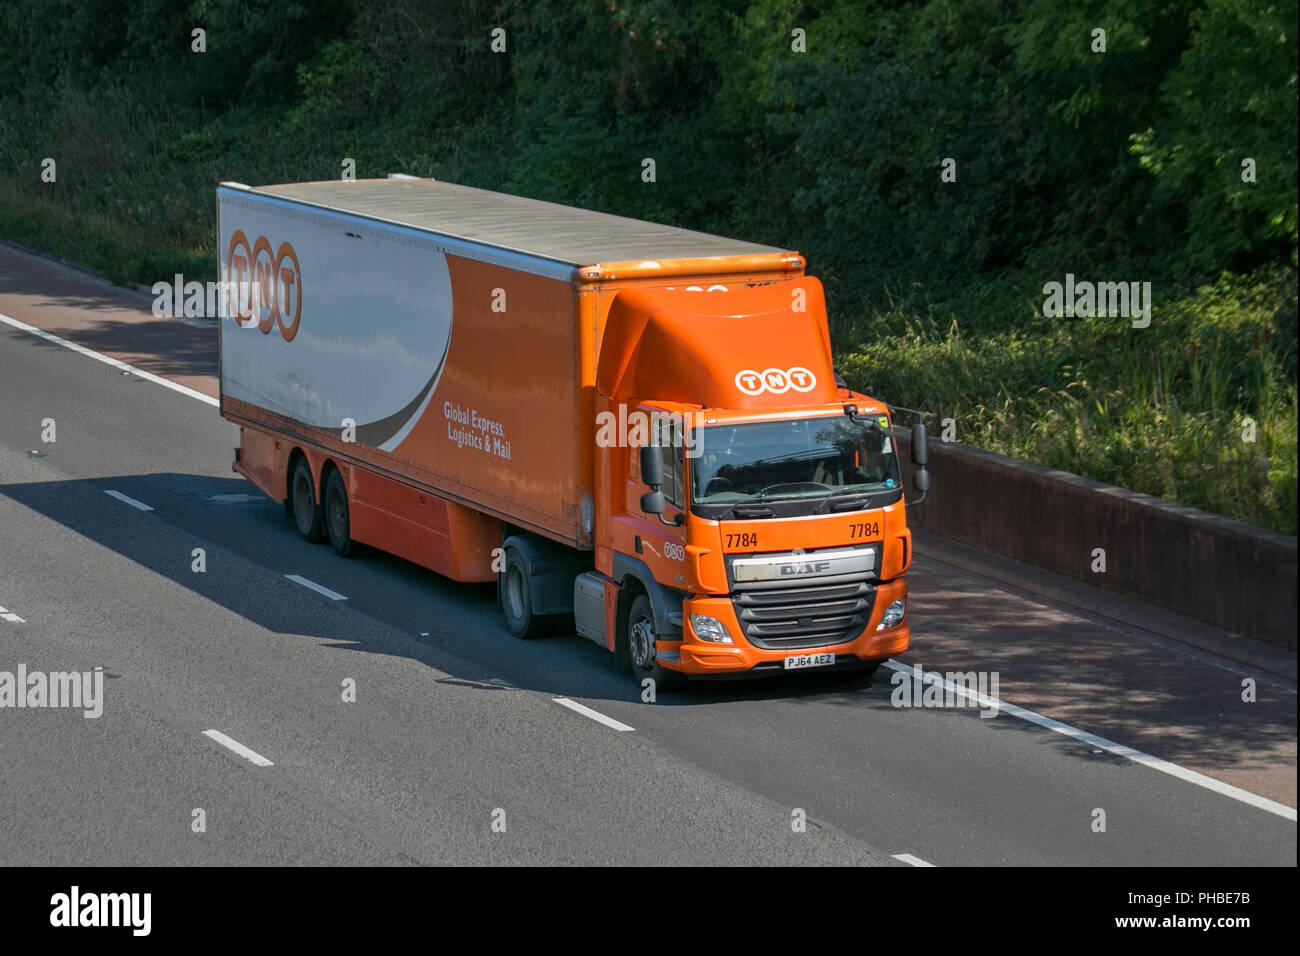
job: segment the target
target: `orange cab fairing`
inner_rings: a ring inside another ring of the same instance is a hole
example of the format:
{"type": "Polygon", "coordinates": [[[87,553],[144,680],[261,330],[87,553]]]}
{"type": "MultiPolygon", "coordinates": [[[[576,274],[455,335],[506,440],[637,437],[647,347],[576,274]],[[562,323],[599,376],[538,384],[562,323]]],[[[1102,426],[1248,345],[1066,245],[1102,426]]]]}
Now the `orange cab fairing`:
{"type": "MultiPolygon", "coordinates": [[[[868,397],[836,385],[820,283],[809,276],[719,294],[681,289],[643,288],[621,292],[610,307],[600,351],[596,408],[626,418],[637,412],[672,416],[690,428],[764,421],[843,417],[845,404],[855,404],[860,415],[888,416],[887,408],[868,397]]],[[[902,575],[910,562],[911,543],[902,500],[879,510],[784,518],[710,520],[690,513],[688,501],[667,505],[663,518],[640,511],[640,496],[645,490],[635,448],[597,448],[597,513],[596,568],[612,578],[615,554],[638,556],[660,584],[684,594],[682,640],[658,642],[668,656],[665,666],[690,673],[731,672],[785,659],[789,650],[757,647],[746,641],[731,597],[724,555],[804,552],[863,543],[854,528],[878,526],[881,556],[875,600],[864,630],[847,641],[815,649],[868,660],[892,656],[907,648],[910,631],[906,620],[879,633],[876,629],[887,606],[907,595],[902,575]],[[713,617],[728,628],[731,645],[699,640],[689,624],[692,613],[713,617]]],[[[608,643],[613,647],[613,581],[607,587],[608,643]]],[[[691,456],[685,454],[685,490],[690,487],[691,456]]]]}

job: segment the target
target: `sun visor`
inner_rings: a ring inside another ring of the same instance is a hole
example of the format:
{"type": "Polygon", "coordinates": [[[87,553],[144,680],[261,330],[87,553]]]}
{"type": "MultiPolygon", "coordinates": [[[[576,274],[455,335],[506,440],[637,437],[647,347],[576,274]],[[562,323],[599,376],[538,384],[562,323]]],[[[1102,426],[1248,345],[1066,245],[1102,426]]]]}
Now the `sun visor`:
{"type": "Polygon", "coordinates": [[[710,291],[638,288],[619,291],[610,307],[602,340],[597,376],[597,390],[611,398],[668,401],[731,409],[766,408],[833,402],[836,396],[822,285],[816,278],[806,276],[760,286],[710,291]]]}

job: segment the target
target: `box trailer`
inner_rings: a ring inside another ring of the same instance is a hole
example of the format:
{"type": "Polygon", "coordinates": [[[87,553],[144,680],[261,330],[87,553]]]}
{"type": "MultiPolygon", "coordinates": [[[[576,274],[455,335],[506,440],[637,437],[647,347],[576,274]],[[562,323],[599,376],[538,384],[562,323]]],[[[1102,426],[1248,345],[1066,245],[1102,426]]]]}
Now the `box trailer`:
{"type": "MultiPolygon", "coordinates": [[[[822,291],[797,252],[426,179],[386,179],[217,188],[219,267],[228,294],[220,322],[220,413],[241,428],[233,468],[284,507],[305,540],[328,541],[345,557],[367,544],[461,581],[496,581],[508,629],[525,638],[564,624],[611,650],[639,678],[670,684],[685,675],[760,674],[815,666],[870,669],[908,646],[905,573],[912,554],[889,410],[883,403],[847,389],[834,373],[822,291]]],[[[918,489],[928,487],[923,426],[912,440],[918,489]]]]}

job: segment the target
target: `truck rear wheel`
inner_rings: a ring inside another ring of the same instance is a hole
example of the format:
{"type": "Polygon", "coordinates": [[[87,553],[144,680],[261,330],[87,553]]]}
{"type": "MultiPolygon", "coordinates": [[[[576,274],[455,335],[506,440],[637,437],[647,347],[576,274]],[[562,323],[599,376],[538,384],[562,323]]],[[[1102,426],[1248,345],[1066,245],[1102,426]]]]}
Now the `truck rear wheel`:
{"type": "Polygon", "coordinates": [[[316,543],[322,539],[323,531],[321,510],[316,503],[314,486],[310,467],[305,457],[300,457],[294,468],[289,499],[295,524],[302,538],[310,543],[316,543]]]}
{"type": "Polygon", "coordinates": [[[343,557],[353,556],[359,548],[350,536],[350,512],[345,484],[341,474],[337,469],[331,469],[325,487],[325,491],[322,500],[324,520],[330,541],[336,553],[343,557]]]}
{"type": "Polygon", "coordinates": [[[666,669],[655,660],[656,649],[655,644],[656,639],[651,603],[645,595],[637,595],[629,610],[627,626],[628,655],[633,675],[639,686],[647,678],[651,678],[657,690],[672,690],[683,686],[687,678],[679,672],[666,669]]]}

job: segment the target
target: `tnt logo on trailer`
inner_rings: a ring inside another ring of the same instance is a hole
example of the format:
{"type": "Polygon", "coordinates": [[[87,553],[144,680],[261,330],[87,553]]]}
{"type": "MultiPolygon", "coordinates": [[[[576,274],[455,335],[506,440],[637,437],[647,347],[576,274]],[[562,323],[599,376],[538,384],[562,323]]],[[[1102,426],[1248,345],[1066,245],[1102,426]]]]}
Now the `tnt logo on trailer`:
{"type": "Polygon", "coordinates": [[[232,290],[231,312],[236,322],[244,328],[255,324],[266,335],[277,324],[283,338],[289,342],[296,336],[301,314],[302,277],[296,252],[290,243],[284,241],[273,254],[270,239],[260,235],[251,246],[244,233],[236,229],[229,243],[226,263],[227,279],[232,290]]]}

